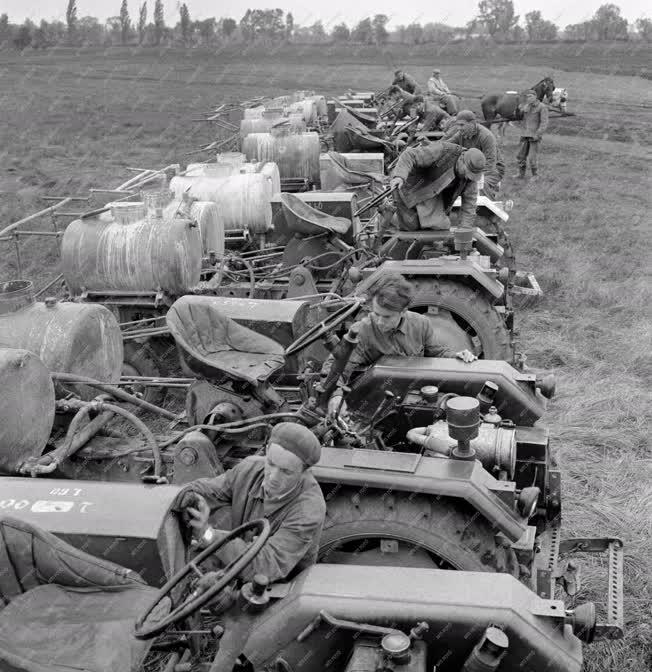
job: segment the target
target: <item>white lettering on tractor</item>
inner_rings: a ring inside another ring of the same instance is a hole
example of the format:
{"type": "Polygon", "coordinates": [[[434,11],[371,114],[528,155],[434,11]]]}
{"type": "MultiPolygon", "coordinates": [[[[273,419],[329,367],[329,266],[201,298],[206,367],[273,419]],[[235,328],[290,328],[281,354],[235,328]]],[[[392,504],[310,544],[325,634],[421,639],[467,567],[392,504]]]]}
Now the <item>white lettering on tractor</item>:
{"type": "Polygon", "coordinates": [[[41,513],[66,513],[72,510],[75,503],[72,501],[46,500],[38,500],[32,505],[31,510],[32,512],[41,513]]]}

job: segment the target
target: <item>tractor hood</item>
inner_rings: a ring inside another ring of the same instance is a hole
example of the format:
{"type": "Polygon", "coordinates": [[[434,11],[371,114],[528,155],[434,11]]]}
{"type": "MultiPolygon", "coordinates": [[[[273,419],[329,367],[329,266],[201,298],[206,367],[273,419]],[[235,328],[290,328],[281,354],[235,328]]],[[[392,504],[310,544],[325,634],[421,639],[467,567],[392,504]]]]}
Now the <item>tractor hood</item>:
{"type": "Polygon", "coordinates": [[[440,393],[453,393],[465,396],[476,396],[488,380],[499,386],[494,405],[503,418],[508,419],[520,426],[532,426],[545,412],[545,399],[536,393],[536,375],[519,372],[506,362],[495,360],[478,360],[472,363],[464,363],[456,359],[442,358],[385,356],[358,378],[347,398],[349,409],[364,409],[372,413],[383,400],[386,391],[390,391],[400,398],[404,398],[408,391],[416,391],[425,386],[438,386],[440,393]]]}
{"type": "Polygon", "coordinates": [[[256,619],[244,652],[257,670],[283,657],[293,672],[336,671],[344,669],[347,654],[359,633],[319,621],[320,610],[326,612],[328,616],[358,623],[396,628],[408,633],[421,620],[430,626],[423,638],[428,651],[428,669],[435,665],[438,672],[458,672],[487,627],[492,624],[501,627],[509,639],[509,646],[500,670],[545,670],[549,672],[579,672],[582,664],[581,644],[564,622],[564,602],[540,598],[510,575],[485,573],[421,569],[398,570],[390,567],[348,566],[320,564],[308,569],[289,585],[276,585],[273,591],[287,589],[284,598],[272,605],[256,619]],[[315,629],[305,631],[312,624],[315,629]]]}

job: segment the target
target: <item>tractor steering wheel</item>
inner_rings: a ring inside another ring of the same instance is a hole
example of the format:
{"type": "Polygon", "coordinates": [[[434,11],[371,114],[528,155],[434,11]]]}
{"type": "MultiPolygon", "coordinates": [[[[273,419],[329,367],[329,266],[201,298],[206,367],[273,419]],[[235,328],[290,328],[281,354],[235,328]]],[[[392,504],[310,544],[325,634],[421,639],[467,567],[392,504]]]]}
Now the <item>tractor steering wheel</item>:
{"type": "Polygon", "coordinates": [[[309,346],[339,326],[355,313],[366,300],[364,297],[357,297],[353,302],[342,307],[322,321],[316,324],[298,338],[285,349],[284,355],[288,357],[309,346]]]}
{"type": "Polygon", "coordinates": [[[134,636],[139,639],[150,639],[161,633],[170,625],[191,615],[222,592],[259,553],[270,535],[270,523],[265,519],[258,519],[242,525],[231,531],[224,537],[213,542],[195,558],[189,562],[162,587],[144,613],[135,622],[134,636]],[[192,594],[162,619],[146,625],[146,620],[186,576],[192,572],[200,578],[205,575],[197,566],[230,541],[243,535],[251,530],[255,530],[256,539],[240,557],[229,564],[223,571],[222,575],[213,586],[198,595],[192,594]]]}

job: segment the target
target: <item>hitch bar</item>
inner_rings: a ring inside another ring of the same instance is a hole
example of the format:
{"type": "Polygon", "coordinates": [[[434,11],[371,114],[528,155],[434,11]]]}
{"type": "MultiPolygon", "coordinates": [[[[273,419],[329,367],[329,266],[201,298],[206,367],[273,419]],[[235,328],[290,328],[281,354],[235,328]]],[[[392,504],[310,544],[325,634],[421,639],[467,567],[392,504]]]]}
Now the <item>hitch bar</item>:
{"type": "Polygon", "coordinates": [[[624,633],[623,573],[623,565],[624,553],[622,540],[615,538],[574,538],[560,541],[559,554],[566,554],[579,552],[596,553],[608,552],[607,618],[605,623],[596,623],[594,639],[619,639],[623,637],[624,633]]]}

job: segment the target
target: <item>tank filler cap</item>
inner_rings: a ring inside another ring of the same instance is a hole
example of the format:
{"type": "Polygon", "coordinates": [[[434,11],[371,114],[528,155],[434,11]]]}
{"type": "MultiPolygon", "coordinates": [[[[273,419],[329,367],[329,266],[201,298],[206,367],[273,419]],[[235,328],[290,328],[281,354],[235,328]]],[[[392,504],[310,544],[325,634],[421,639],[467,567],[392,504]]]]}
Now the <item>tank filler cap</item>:
{"type": "Polygon", "coordinates": [[[46,307],[49,308],[54,308],[58,303],[58,299],[55,297],[46,297],[44,301],[46,307]]]}
{"type": "Polygon", "coordinates": [[[422,397],[426,402],[433,403],[437,401],[438,396],[439,392],[439,387],[432,385],[420,387],[420,393],[422,397]]]}
{"type": "Polygon", "coordinates": [[[384,636],[381,641],[381,647],[384,653],[392,660],[399,662],[405,660],[408,655],[411,644],[411,639],[405,634],[401,632],[396,632],[384,636]]]}

